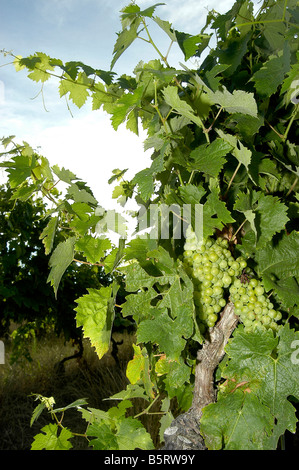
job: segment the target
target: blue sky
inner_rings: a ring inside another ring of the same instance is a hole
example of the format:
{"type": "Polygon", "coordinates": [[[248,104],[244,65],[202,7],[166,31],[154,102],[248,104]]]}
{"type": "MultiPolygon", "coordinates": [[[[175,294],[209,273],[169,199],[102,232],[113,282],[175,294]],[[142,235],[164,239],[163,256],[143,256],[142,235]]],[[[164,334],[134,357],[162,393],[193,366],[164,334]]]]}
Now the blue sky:
{"type": "MultiPolygon", "coordinates": [[[[67,109],[64,99],[60,99],[55,80],[47,82],[44,91],[46,111],[43,106],[41,96],[33,99],[39,92],[41,86],[28,79],[24,71],[16,73],[12,65],[0,67],[0,136],[15,135],[18,141],[25,140],[48,158],[50,162],[70,169],[90,185],[101,205],[108,208],[115,206],[110,197],[111,189],[106,183],[114,168],[129,168],[128,176],[132,176],[139,170],[149,165],[150,155],[143,152],[142,140],[121,126],[116,133],[112,128],[108,117],[101,111],[92,112],[89,104],[80,110],[72,108],[73,118],[67,109]]],[[[116,36],[116,32],[120,30],[119,11],[130,2],[125,0],[0,0],[0,47],[17,55],[27,56],[39,51],[64,61],[79,60],[94,67],[109,70],[116,36]]],[[[207,8],[224,13],[232,6],[234,0],[170,0],[163,6],[159,6],[156,11],[157,16],[172,23],[176,30],[197,34],[205,23],[207,8]]],[[[147,61],[157,57],[154,50],[138,40],[118,61],[114,70],[119,74],[131,74],[133,69],[140,59],[147,61]]],[[[162,51],[166,53],[169,45],[169,38],[152,27],[153,35],[162,51]]],[[[169,57],[170,65],[177,66],[184,58],[175,44],[169,57]]],[[[146,0],[136,1],[144,9],[156,2],[146,0]]],[[[0,66],[9,62],[11,58],[0,55],[0,66]]]]}

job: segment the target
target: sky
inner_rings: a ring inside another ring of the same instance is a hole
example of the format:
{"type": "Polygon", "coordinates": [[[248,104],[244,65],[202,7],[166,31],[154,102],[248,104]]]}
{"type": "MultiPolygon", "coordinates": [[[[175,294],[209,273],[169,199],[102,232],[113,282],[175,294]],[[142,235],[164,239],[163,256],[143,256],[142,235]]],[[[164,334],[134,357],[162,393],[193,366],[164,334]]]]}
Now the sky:
{"type": "MultiPolygon", "coordinates": [[[[59,98],[57,81],[49,79],[44,88],[45,108],[40,94],[40,85],[28,79],[25,71],[16,72],[13,65],[8,65],[11,59],[0,54],[0,137],[15,135],[18,142],[26,141],[43,155],[49,159],[51,165],[57,164],[71,170],[80,178],[88,183],[100,205],[108,209],[117,207],[111,197],[112,189],[107,182],[115,168],[129,168],[127,175],[130,179],[138,171],[150,165],[150,153],[143,150],[144,133],[137,136],[121,125],[117,132],[112,128],[109,117],[102,110],[92,111],[90,102],[79,110],[75,106],[71,108],[72,114],[68,110],[64,99],[59,98]]],[[[78,60],[95,68],[109,70],[112,57],[113,47],[121,27],[119,11],[131,1],[124,0],[0,0],[0,50],[12,51],[15,55],[28,56],[38,51],[63,61],[78,60]]],[[[205,23],[207,11],[213,9],[221,13],[228,11],[233,4],[233,0],[168,0],[164,5],[157,7],[155,14],[161,18],[170,22],[175,29],[193,34],[198,34],[205,23]]],[[[141,59],[147,61],[157,58],[157,54],[151,46],[136,40],[132,47],[127,50],[117,62],[113,71],[120,75],[125,73],[131,75],[134,68],[141,59]]],[[[161,51],[167,53],[170,41],[168,36],[153,25],[150,30],[161,51]]],[[[173,45],[168,61],[172,66],[179,67],[179,62],[184,62],[182,53],[177,45],[173,45]]],[[[154,1],[139,0],[135,2],[143,9],[154,4],[154,1]]]]}

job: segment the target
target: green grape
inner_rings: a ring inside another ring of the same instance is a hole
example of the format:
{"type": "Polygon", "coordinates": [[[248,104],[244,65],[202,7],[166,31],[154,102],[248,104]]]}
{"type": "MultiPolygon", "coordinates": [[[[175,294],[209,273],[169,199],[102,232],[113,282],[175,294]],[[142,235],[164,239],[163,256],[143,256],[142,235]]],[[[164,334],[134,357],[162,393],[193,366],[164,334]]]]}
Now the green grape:
{"type": "Polygon", "coordinates": [[[190,225],[186,232],[186,241],[184,247],[184,265],[187,273],[192,276],[194,287],[194,299],[200,331],[204,331],[206,327],[213,327],[217,321],[219,312],[226,306],[228,294],[235,307],[235,313],[243,324],[246,331],[271,328],[273,331],[277,331],[277,323],[282,317],[281,313],[276,311],[272,302],[268,299],[263,286],[259,280],[251,277],[252,275],[245,259],[241,256],[235,260],[230,252],[228,241],[220,237],[215,240],[211,238],[198,240],[190,225]],[[249,279],[242,274],[250,275],[249,279]]]}
{"type": "Polygon", "coordinates": [[[255,292],[257,296],[261,296],[264,292],[264,288],[260,285],[259,285],[255,287],[255,292]]]}

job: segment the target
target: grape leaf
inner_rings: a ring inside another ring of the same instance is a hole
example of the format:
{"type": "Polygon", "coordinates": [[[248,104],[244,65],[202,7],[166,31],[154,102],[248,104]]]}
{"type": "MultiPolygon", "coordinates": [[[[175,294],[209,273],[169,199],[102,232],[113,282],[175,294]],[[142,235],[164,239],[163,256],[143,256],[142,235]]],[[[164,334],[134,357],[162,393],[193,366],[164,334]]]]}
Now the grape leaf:
{"type": "Polygon", "coordinates": [[[204,144],[198,147],[190,153],[189,160],[187,163],[188,168],[191,170],[197,170],[207,174],[213,177],[217,177],[220,172],[226,161],[224,157],[231,151],[233,147],[229,143],[224,140],[219,138],[214,140],[211,144],[204,144]]]}
{"type": "Polygon", "coordinates": [[[143,94],[144,88],[143,84],[135,89],[134,92],[125,94],[120,98],[114,106],[112,112],[111,120],[113,128],[117,130],[119,126],[125,119],[133,109],[141,106],[141,99],[143,94]]]}
{"type": "Polygon", "coordinates": [[[91,86],[92,81],[88,78],[84,72],[80,72],[77,78],[74,82],[69,75],[65,74],[63,79],[61,79],[59,88],[60,96],[61,97],[69,93],[69,97],[78,108],[81,108],[85,103],[89,94],[88,88],[91,86]]]}
{"type": "Polygon", "coordinates": [[[231,153],[234,155],[236,159],[248,169],[248,167],[251,162],[251,158],[252,154],[250,150],[242,144],[242,142],[234,136],[230,134],[224,133],[222,130],[218,129],[217,132],[220,137],[225,141],[232,146],[233,149],[231,153]]]}
{"type": "Polygon", "coordinates": [[[42,232],[39,238],[41,239],[43,244],[44,244],[45,250],[45,254],[47,255],[51,252],[53,247],[56,230],[58,223],[58,217],[52,217],[42,232]]]}
{"type": "Polygon", "coordinates": [[[288,209],[286,205],[281,202],[278,197],[274,196],[265,196],[262,192],[258,199],[258,203],[255,211],[256,213],[255,223],[258,234],[257,243],[257,249],[262,248],[266,243],[270,241],[275,233],[279,232],[284,229],[286,224],[289,220],[287,213],[288,209]]]}
{"type": "Polygon", "coordinates": [[[83,253],[89,263],[96,263],[100,261],[105,255],[105,251],[111,248],[111,244],[108,238],[95,238],[90,235],[85,235],[84,237],[79,239],[76,243],[76,250],[83,252],[83,253]]]}
{"type": "Polygon", "coordinates": [[[180,114],[186,118],[189,119],[197,125],[202,128],[203,124],[201,120],[195,113],[192,107],[185,101],[180,98],[178,94],[178,87],[170,85],[163,90],[163,95],[166,103],[170,106],[180,114]]]}
{"type": "Polygon", "coordinates": [[[280,435],[284,434],[287,428],[291,433],[296,431],[296,410],[288,399],[289,395],[299,399],[299,383],[298,364],[293,359],[293,353],[292,344],[299,339],[299,333],[291,329],[288,323],[280,328],[275,338],[271,330],[246,333],[237,329],[234,338],[226,345],[226,350],[229,360],[222,374],[226,379],[233,380],[234,385],[243,383],[252,396],[256,395],[260,402],[269,409],[276,422],[271,435],[265,438],[263,445],[265,449],[275,449],[280,435]]]}
{"type": "Polygon", "coordinates": [[[59,429],[57,424],[55,423],[44,426],[41,430],[43,432],[38,434],[34,438],[34,440],[31,446],[31,450],[68,450],[73,447],[69,440],[73,435],[70,430],[64,427],[61,431],[59,435],[57,435],[59,429]]]}
{"type": "Polygon", "coordinates": [[[112,70],[115,64],[120,57],[125,51],[134,41],[138,36],[138,30],[141,20],[140,18],[136,18],[130,25],[129,29],[125,28],[119,33],[117,33],[118,37],[114,46],[113,53],[113,58],[111,62],[110,69],[112,70]]]}
{"type": "Polygon", "coordinates": [[[94,347],[99,358],[101,358],[109,349],[112,325],[114,318],[114,306],[116,291],[116,285],[113,283],[113,287],[109,286],[98,289],[88,289],[88,294],[84,295],[75,301],[78,305],[75,309],[77,327],[83,327],[84,337],[89,338],[92,346],[94,347]]]}
{"type": "Polygon", "coordinates": [[[146,343],[149,342],[158,344],[160,351],[165,353],[170,360],[179,360],[180,354],[186,344],[186,340],[183,338],[187,338],[191,336],[193,331],[193,326],[192,317],[188,316],[188,312],[184,311],[183,307],[175,320],[171,319],[165,310],[154,309],[152,308],[150,313],[152,318],[140,322],[137,334],[137,341],[146,343]]]}
{"type": "Polygon", "coordinates": [[[21,70],[23,66],[27,67],[29,70],[33,70],[27,76],[34,81],[39,82],[39,81],[43,82],[47,81],[50,77],[48,71],[54,71],[54,67],[51,64],[51,58],[44,53],[40,52],[36,52],[35,55],[30,56],[27,58],[21,58],[19,61],[19,65],[18,69],[21,70]]]}
{"type": "Polygon", "coordinates": [[[203,237],[206,238],[214,233],[215,228],[222,230],[224,226],[229,223],[233,223],[235,221],[227,208],[225,202],[220,200],[216,188],[214,188],[208,196],[206,201],[203,207],[203,237]]]}
{"type": "Polygon", "coordinates": [[[251,80],[254,81],[255,87],[258,93],[262,96],[270,97],[274,93],[275,93],[279,85],[281,85],[286,73],[290,70],[290,51],[288,45],[286,41],[286,45],[283,51],[282,50],[278,52],[277,56],[271,56],[267,62],[254,74],[251,80]]]}
{"type": "MultiPolygon", "coordinates": [[[[264,273],[262,277],[264,286],[266,291],[268,292],[273,289],[281,301],[284,308],[290,308],[296,305],[299,307],[299,286],[298,282],[294,277],[290,277],[284,278],[280,280],[273,280],[271,276],[266,273],[264,273]]],[[[293,310],[292,314],[294,315],[295,313],[293,310]]]]}
{"type": "Polygon", "coordinates": [[[154,191],[155,186],[154,182],[154,178],[156,174],[162,171],[164,167],[164,152],[167,145],[164,145],[159,155],[154,160],[150,168],[146,168],[138,172],[134,177],[132,181],[133,184],[137,184],[139,189],[142,200],[146,201],[150,198],[154,191]]]}
{"type": "Polygon", "coordinates": [[[90,441],[90,445],[96,450],[133,450],[137,448],[144,450],[150,450],[154,449],[153,443],[150,436],[145,429],[139,420],[132,418],[122,418],[124,419],[117,420],[115,424],[112,421],[110,426],[103,421],[91,424],[88,428],[87,435],[95,438],[90,441]]]}
{"type": "Polygon", "coordinates": [[[219,105],[225,109],[229,113],[240,113],[249,115],[257,118],[257,105],[253,93],[249,93],[242,90],[235,90],[231,94],[224,86],[222,91],[218,90],[214,93],[209,90],[207,91],[209,96],[214,103],[219,105]]]}
{"type": "Polygon", "coordinates": [[[209,450],[236,450],[240,449],[245,450],[262,450],[266,439],[270,434],[273,428],[274,419],[270,412],[269,408],[262,404],[255,395],[249,393],[245,393],[240,390],[236,390],[233,394],[228,395],[225,397],[219,397],[217,403],[206,406],[203,410],[201,421],[201,431],[204,435],[205,443],[209,450]]]}
{"type": "Polygon", "coordinates": [[[59,284],[62,277],[67,268],[73,260],[74,256],[74,247],[76,239],[75,237],[70,237],[65,241],[59,243],[53,252],[49,261],[49,265],[51,268],[47,281],[54,287],[55,297],[57,297],[57,293],[59,284]]]}
{"type": "Polygon", "coordinates": [[[78,180],[80,179],[76,177],[76,175],[69,170],[65,169],[64,166],[61,170],[58,166],[59,165],[54,165],[52,168],[52,169],[54,173],[60,180],[65,182],[69,184],[71,184],[73,180],[78,180]]]}
{"type": "Polygon", "coordinates": [[[260,275],[268,274],[268,275],[272,274],[276,275],[280,278],[286,278],[292,276],[299,276],[299,260],[298,256],[294,256],[294,254],[299,252],[299,233],[293,230],[288,236],[285,232],[281,239],[276,243],[269,243],[256,253],[256,259],[258,263],[258,270],[260,275]]]}

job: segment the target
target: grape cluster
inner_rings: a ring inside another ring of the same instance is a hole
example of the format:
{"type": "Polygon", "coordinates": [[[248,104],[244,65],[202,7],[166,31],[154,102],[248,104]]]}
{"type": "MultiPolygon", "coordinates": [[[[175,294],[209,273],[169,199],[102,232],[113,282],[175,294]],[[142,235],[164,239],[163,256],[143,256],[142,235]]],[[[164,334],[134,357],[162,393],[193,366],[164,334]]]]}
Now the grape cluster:
{"type": "Polygon", "coordinates": [[[235,260],[229,249],[227,240],[222,238],[214,239],[203,239],[198,241],[196,235],[189,225],[186,234],[186,240],[184,248],[184,258],[187,268],[192,276],[194,285],[194,301],[197,316],[200,322],[201,330],[213,327],[218,319],[218,314],[226,304],[228,295],[235,306],[235,312],[243,323],[246,330],[252,330],[256,327],[277,329],[276,322],[281,319],[281,313],[274,310],[273,305],[265,295],[264,289],[258,280],[249,278],[244,272],[248,270],[246,261],[242,256],[235,260]]]}
{"type": "Polygon", "coordinates": [[[252,331],[257,328],[261,329],[266,328],[266,329],[270,328],[275,331],[276,331],[278,327],[277,323],[282,317],[281,313],[275,310],[273,305],[270,300],[266,295],[264,289],[259,280],[253,278],[247,281],[247,279],[242,283],[242,276],[241,279],[235,279],[230,288],[230,298],[235,307],[235,314],[238,315],[244,326],[245,330],[252,331]]]}

